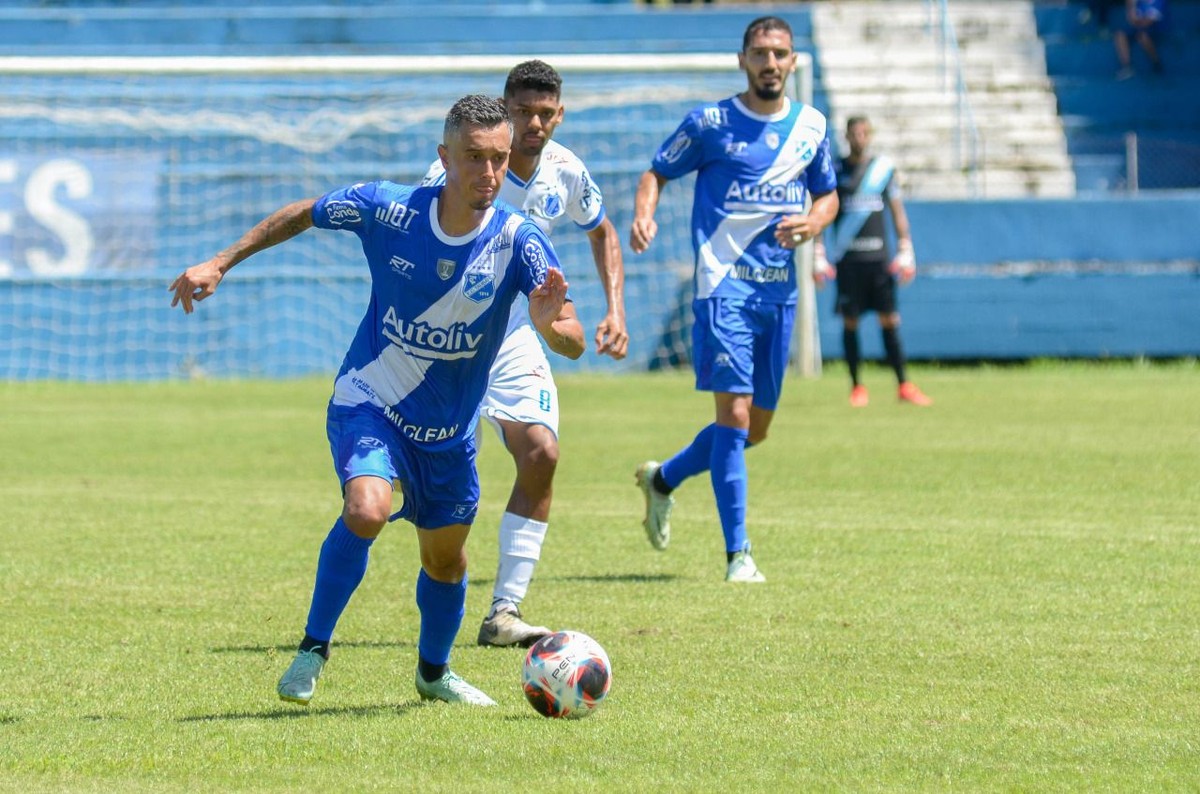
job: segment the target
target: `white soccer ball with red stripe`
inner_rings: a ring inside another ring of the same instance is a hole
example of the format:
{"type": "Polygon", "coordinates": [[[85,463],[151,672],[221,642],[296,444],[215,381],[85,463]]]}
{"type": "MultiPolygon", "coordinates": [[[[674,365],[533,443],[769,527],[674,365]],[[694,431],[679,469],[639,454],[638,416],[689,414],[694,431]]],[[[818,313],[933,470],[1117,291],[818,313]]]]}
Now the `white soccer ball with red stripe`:
{"type": "Polygon", "coordinates": [[[577,631],[559,631],[542,638],[529,649],[523,666],[523,689],[526,697],[535,710],[544,716],[559,718],[577,718],[587,716],[595,710],[608,694],[611,684],[611,666],[605,650],[592,637],[577,631]]]}

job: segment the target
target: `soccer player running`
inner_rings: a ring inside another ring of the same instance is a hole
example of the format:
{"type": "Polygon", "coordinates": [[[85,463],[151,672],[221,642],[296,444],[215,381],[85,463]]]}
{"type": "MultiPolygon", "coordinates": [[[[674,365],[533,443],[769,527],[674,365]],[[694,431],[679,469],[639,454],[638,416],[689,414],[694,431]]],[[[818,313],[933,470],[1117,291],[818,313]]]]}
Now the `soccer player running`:
{"type": "MultiPolygon", "coordinates": [[[[504,340],[490,373],[480,414],[494,426],[515,464],[516,476],[498,532],[499,559],[491,606],[480,627],[476,642],[485,646],[529,646],[550,633],[550,628],[526,624],[519,607],[526,594],[547,533],[552,497],[552,483],[559,455],[558,436],[559,412],[557,390],[546,355],[533,330],[526,307],[518,300],[513,306],[504,340]]],[[[514,139],[507,175],[498,191],[501,200],[516,207],[548,234],[567,217],[586,232],[607,305],[607,313],[596,328],[595,351],[619,360],[626,356],[628,342],[623,305],[623,268],[619,234],[606,215],[602,195],[581,159],[551,138],[564,116],[561,94],[562,78],[556,70],[538,59],[516,65],[507,76],[503,97],[514,124],[514,139]]],[[[440,184],[446,176],[440,160],[431,166],[422,184],[440,184]]]]}
{"type": "Polygon", "coordinates": [[[899,401],[920,406],[932,405],[932,400],[906,378],[906,362],[899,332],[901,319],[897,306],[897,283],[908,284],[916,274],[916,261],[907,217],[895,178],[895,167],[890,158],[869,153],[873,130],[868,119],[862,115],[849,118],[845,132],[850,154],[837,164],[839,211],[823,242],[815,243],[814,278],[819,284],[835,276],[837,287],[836,310],[842,317],[844,354],[851,380],[850,406],[867,407],[870,395],[860,380],[859,316],[871,310],[877,313],[887,360],[897,377],[899,401]],[[897,239],[896,254],[891,256],[888,251],[885,213],[890,212],[897,239]]]}
{"type": "Polygon", "coordinates": [[[344,497],[343,510],[321,547],[305,633],[294,660],[277,684],[281,699],[307,705],[328,657],[335,625],[366,571],[369,548],[388,521],[401,516],[416,525],[421,566],[415,587],[420,616],[416,688],[421,698],[490,707],[495,701],[449,670],[450,651],[463,619],[467,580],[466,541],[479,499],[474,430],[490,367],[503,338],[511,304],[518,293],[527,294],[531,321],[553,351],[576,359],[586,346],[555,252],[542,230],[510,208],[493,205],[506,172],[513,128],[503,102],[479,94],[461,98],[448,112],[438,153],[447,173],[444,186],[414,187],[382,181],[359,184],[284,206],[207,262],[188,269],[173,282],[174,300],[187,313],[213,292],[231,267],[257,252],[294,237],[310,227],[347,230],[359,235],[371,277],[371,299],[337,376],[327,414],[327,434],[344,497]],[[403,509],[391,516],[394,482],[403,494],[403,509]]]}
{"type": "Polygon", "coordinates": [[[797,62],[790,25],[779,17],[767,16],[753,20],[745,30],[739,62],[748,80],[745,92],[693,110],[661,147],[638,184],[630,245],[635,252],[645,252],[657,233],[654,214],[664,182],[696,171],[691,229],[696,259],[692,357],[697,389],[714,393],[716,421],[700,431],[693,441],[662,464],[649,460],[637,468],[636,479],[646,501],[645,529],[652,545],[661,551],[669,543],[672,491],[689,477],[709,471],[724,537],[727,559],[726,582],[761,582],[765,580],[751,556],[746,527],[747,483],[744,449],[765,440],[781,391],[798,298],[793,249],[818,235],[836,216],[838,201],[825,118],[817,109],[789,101],[784,87],[797,62]]]}

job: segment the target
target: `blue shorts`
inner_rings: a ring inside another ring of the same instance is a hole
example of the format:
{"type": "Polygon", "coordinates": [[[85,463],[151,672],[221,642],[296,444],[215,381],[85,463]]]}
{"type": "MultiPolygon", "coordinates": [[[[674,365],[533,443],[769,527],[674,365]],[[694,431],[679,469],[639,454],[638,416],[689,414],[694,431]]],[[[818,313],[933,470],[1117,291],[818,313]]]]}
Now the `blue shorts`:
{"type": "Polygon", "coordinates": [[[472,524],[477,511],[480,491],[475,461],[476,453],[474,433],[467,434],[460,445],[437,451],[426,450],[402,435],[378,409],[368,406],[347,407],[330,404],[327,414],[327,430],[334,466],[344,490],[347,481],[358,476],[376,476],[399,484],[403,497],[403,507],[391,519],[403,518],[423,529],[434,529],[453,524],[472,524]]]}
{"type": "Polygon", "coordinates": [[[775,410],[781,393],[795,319],[795,306],[751,300],[724,298],[694,299],[693,358],[697,390],[753,395],[753,405],[766,410],[775,410]]]}

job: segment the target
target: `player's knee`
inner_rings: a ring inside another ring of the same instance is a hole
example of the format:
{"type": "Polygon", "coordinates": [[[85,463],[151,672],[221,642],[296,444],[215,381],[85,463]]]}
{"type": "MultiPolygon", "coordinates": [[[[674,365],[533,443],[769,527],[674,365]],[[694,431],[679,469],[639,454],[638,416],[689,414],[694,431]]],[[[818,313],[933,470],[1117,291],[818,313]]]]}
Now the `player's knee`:
{"type": "Polygon", "coordinates": [[[553,476],[559,459],[559,449],[556,439],[548,434],[543,438],[538,438],[522,453],[519,463],[519,467],[523,473],[535,475],[541,478],[548,478],[553,476]]]}
{"type": "Polygon", "coordinates": [[[467,571],[467,562],[465,551],[453,552],[443,554],[432,550],[422,550],[421,559],[422,567],[428,576],[436,581],[446,583],[454,583],[461,582],[467,571]]]}
{"type": "Polygon", "coordinates": [[[391,506],[390,499],[386,502],[377,498],[362,498],[352,499],[348,498],[344,506],[343,519],[351,532],[365,538],[373,538],[379,534],[388,521],[391,506]]]}

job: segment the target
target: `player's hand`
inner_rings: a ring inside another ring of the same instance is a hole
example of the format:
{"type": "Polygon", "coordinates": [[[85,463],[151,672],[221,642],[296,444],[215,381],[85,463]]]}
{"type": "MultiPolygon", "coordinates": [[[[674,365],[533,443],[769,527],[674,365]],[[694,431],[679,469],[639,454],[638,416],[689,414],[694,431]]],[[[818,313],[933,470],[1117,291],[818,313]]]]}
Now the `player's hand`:
{"type": "Polygon", "coordinates": [[[529,311],[531,320],[538,330],[548,329],[558,317],[565,302],[568,285],[562,272],[555,268],[548,268],[544,281],[529,294],[529,311]]]}
{"type": "Polygon", "coordinates": [[[213,294],[223,277],[223,273],[213,260],[209,261],[189,268],[174,280],[168,289],[174,292],[171,307],[181,304],[186,315],[194,311],[193,301],[200,302],[213,294]]]}
{"type": "Polygon", "coordinates": [[[806,214],[785,215],[777,225],[775,231],[776,241],[784,248],[793,249],[814,238],[822,231],[821,227],[806,214]]]}
{"type": "Polygon", "coordinates": [[[911,241],[906,239],[901,239],[898,243],[898,249],[896,255],[889,265],[888,271],[896,277],[901,285],[907,285],[915,278],[916,268],[915,253],[911,241]]]}
{"type": "Polygon", "coordinates": [[[819,239],[814,244],[814,253],[812,279],[818,288],[822,288],[828,283],[836,279],[836,268],[828,261],[824,245],[819,239]]]}
{"type": "Polygon", "coordinates": [[[635,218],[631,226],[630,245],[633,251],[640,254],[647,250],[657,233],[657,224],[653,218],[635,218]]]}
{"type": "Polygon", "coordinates": [[[615,360],[621,360],[626,356],[629,338],[623,318],[618,314],[611,312],[598,324],[595,336],[596,350],[597,355],[608,355],[615,360]]]}

